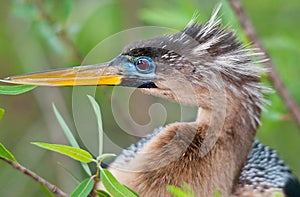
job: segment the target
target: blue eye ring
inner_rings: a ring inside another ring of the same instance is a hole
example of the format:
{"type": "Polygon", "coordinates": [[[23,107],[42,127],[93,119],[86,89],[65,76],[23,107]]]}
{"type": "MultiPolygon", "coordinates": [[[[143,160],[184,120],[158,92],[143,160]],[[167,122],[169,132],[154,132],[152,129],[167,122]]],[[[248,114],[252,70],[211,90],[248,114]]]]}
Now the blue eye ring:
{"type": "Polygon", "coordinates": [[[150,73],[154,71],[155,67],[154,63],[152,59],[148,57],[143,56],[141,57],[136,58],[135,62],[135,66],[138,71],[145,74],[150,73]]]}

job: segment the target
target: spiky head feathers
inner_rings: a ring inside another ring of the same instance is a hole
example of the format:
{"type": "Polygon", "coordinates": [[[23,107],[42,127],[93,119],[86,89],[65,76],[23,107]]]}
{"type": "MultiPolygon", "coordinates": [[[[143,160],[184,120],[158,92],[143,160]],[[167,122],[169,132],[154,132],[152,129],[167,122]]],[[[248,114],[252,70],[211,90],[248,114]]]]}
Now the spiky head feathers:
{"type": "Polygon", "coordinates": [[[196,73],[196,75],[204,76],[209,71],[221,74],[232,83],[240,83],[246,81],[253,82],[257,82],[262,72],[265,72],[265,69],[257,64],[259,61],[263,61],[262,54],[255,49],[247,48],[240,43],[237,39],[234,31],[222,28],[221,25],[221,20],[216,18],[219,7],[212,15],[211,19],[203,25],[199,24],[193,18],[181,32],[174,34],[157,37],[152,39],[135,42],[124,49],[123,54],[136,57],[141,56],[147,56],[153,59],[155,62],[164,64],[166,67],[170,66],[181,69],[189,66],[192,70],[191,74],[196,73]]]}
{"type": "MultiPolygon", "coordinates": [[[[149,56],[157,65],[157,75],[162,75],[165,81],[171,77],[178,79],[181,75],[187,79],[186,81],[194,86],[218,90],[224,89],[231,92],[234,97],[240,99],[245,108],[247,108],[252,118],[253,125],[258,125],[260,110],[251,110],[251,105],[261,109],[264,101],[262,91],[269,90],[260,84],[260,79],[261,73],[267,71],[257,63],[264,61],[263,54],[256,49],[247,48],[238,41],[234,31],[226,29],[221,26],[221,20],[217,18],[219,8],[215,10],[208,22],[202,25],[198,23],[193,19],[182,31],[175,34],[162,36],[147,40],[135,42],[124,49],[123,54],[131,56],[149,56]]],[[[149,90],[148,93],[162,96],[157,90],[149,90]]],[[[168,89],[164,85],[162,89],[168,89]]]]}

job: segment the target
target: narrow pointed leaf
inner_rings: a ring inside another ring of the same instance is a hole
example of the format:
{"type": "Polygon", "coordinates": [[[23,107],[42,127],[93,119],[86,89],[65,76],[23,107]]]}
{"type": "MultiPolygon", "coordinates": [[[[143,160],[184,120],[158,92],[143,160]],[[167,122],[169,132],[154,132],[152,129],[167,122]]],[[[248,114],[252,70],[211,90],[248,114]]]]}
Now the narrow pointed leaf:
{"type": "MultiPolygon", "coordinates": [[[[55,105],[53,103],[53,109],[56,117],[59,123],[62,128],[65,135],[71,145],[76,148],[80,148],[78,143],[75,138],[72,132],[69,128],[68,126],[59,112],[55,105]]],[[[81,164],[86,173],[90,176],[92,175],[91,171],[86,163],[81,162],[81,164]]]]}
{"type": "Polygon", "coordinates": [[[168,187],[167,185],[167,190],[173,195],[176,197],[180,197],[187,196],[187,193],[181,189],[175,186],[171,185],[169,185],[168,187]]]}
{"type": "Polygon", "coordinates": [[[73,147],[79,148],[79,145],[76,140],[72,132],[66,123],[58,110],[54,104],[52,106],[56,117],[66,136],[68,140],[73,147]]]}
{"type": "Polygon", "coordinates": [[[106,169],[101,169],[100,174],[101,180],[103,184],[106,189],[112,196],[117,197],[136,197],[139,196],[129,190],[127,187],[118,182],[116,178],[106,169]]]}
{"type": "Polygon", "coordinates": [[[213,197],[222,197],[220,190],[217,189],[214,193],[213,197]]]}
{"type": "Polygon", "coordinates": [[[96,159],[101,162],[106,159],[112,157],[116,156],[116,154],[110,153],[106,153],[101,155],[96,159]]]}
{"type": "Polygon", "coordinates": [[[13,86],[0,86],[0,94],[11,95],[16,95],[24,93],[29,91],[35,88],[36,88],[36,86],[28,85],[15,85],[13,86]]]}
{"type": "Polygon", "coordinates": [[[6,149],[2,143],[0,143],[0,158],[5,158],[15,162],[17,162],[15,158],[11,152],[6,149]]]}
{"type": "Polygon", "coordinates": [[[99,197],[111,197],[108,193],[102,190],[97,190],[96,193],[99,197]]]}
{"type": "Polygon", "coordinates": [[[4,109],[0,108],[0,121],[1,121],[4,115],[5,111],[4,109]]]}
{"type": "Polygon", "coordinates": [[[98,127],[98,133],[99,141],[98,139],[99,153],[97,154],[102,155],[103,151],[103,131],[102,120],[100,107],[96,101],[92,96],[88,95],[87,95],[91,103],[95,113],[97,121],[98,127]]]}
{"type": "Polygon", "coordinates": [[[31,144],[33,144],[42,148],[46,149],[62,154],[70,157],[76,160],[87,163],[93,161],[93,159],[92,155],[88,152],[82,149],[64,145],[56,144],[51,144],[39,142],[34,142],[31,144]]]}
{"type": "Polygon", "coordinates": [[[79,184],[70,196],[71,197],[87,197],[90,193],[92,190],[94,186],[94,180],[90,178],[88,178],[86,179],[79,184]]]}
{"type": "Polygon", "coordinates": [[[273,191],[273,196],[276,197],[284,197],[284,196],[281,192],[275,191],[274,193],[273,191]]]}
{"type": "Polygon", "coordinates": [[[139,195],[134,191],[130,188],[125,185],[122,186],[124,186],[130,191],[138,197],[139,195]]]}
{"type": "Polygon", "coordinates": [[[168,185],[167,188],[168,191],[176,197],[196,197],[196,196],[190,187],[186,185],[183,186],[183,189],[172,185],[168,185]]]}

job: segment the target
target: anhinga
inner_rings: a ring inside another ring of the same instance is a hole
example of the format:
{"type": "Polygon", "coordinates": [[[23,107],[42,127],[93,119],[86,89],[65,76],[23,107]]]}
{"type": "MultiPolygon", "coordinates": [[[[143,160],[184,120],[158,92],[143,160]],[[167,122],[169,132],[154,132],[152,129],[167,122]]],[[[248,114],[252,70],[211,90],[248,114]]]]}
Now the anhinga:
{"type": "Polygon", "coordinates": [[[113,85],[138,87],[142,92],[164,98],[182,104],[200,107],[195,122],[177,122],[155,130],[152,134],[132,145],[127,149],[110,165],[110,169],[119,181],[131,188],[142,196],[172,196],[165,188],[169,185],[182,186],[183,182],[189,184],[197,195],[203,197],[211,196],[218,188],[224,197],[229,196],[272,196],[273,191],[278,191],[289,197],[300,196],[300,186],[298,181],[289,169],[274,151],[254,140],[255,134],[260,122],[260,114],[264,104],[263,91],[267,89],[260,83],[260,74],[265,70],[257,64],[262,61],[260,53],[253,49],[248,49],[237,41],[234,31],[221,28],[220,19],[216,19],[216,10],[209,21],[202,25],[194,21],[190,22],[181,32],[136,42],[126,47],[119,56],[107,63],[40,72],[11,77],[1,80],[9,83],[48,86],[103,85],[113,85]]]}

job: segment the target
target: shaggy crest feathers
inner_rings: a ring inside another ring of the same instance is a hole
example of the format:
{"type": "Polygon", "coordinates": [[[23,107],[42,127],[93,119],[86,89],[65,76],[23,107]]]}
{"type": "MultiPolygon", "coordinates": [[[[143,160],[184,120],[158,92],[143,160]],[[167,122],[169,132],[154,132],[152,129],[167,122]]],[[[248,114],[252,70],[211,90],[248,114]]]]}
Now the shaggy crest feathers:
{"type": "Polygon", "coordinates": [[[263,104],[268,103],[263,97],[263,93],[270,93],[272,90],[264,86],[260,82],[260,76],[268,70],[258,64],[265,61],[264,54],[257,49],[248,48],[238,41],[234,31],[226,29],[221,26],[221,19],[217,17],[222,4],[219,4],[213,12],[209,21],[202,25],[196,22],[196,15],[182,31],[174,34],[162,36],[147,40],[135,42],[124,49],[123,54],[137,57],[140,56],[146,56],[150,57],[157,63],[165,64],[166,66],[172,66],[179,70],[185,67],[192,67],[192,71],[190,75],[191,82],[199,86],[213,88],[217,90],[221,90],[225,88],[231,91],[234,96],[241,100],[242,105],[249,114],[253,127],[256,128],[260,123],[259,117],[261,112],[253,109],[253,105],[263,110],[263,104]]]}
{"type": "Polygon", "coordinates": [[[256,128],[261,123],[259,119],[260,112],[253,110],[252,106],[256,106],[260,109],[264,110],[263,104],[269,104],[267,100],[264,99],[263,94],[273,92],[270,88],[263,86],[260,82],[260,75],[268,70],[258,64],[268,60],[264,58],[264,54],[257,49],[246,48],[246,46],[241,44],[237,39],[234,31],[222,28],[220,19],[216,17],[221,7],[219,4],[213,13],[209,21],[203,25],[198,24],[195,18],[192,19],[180,34],[181,39],[175,39],[178,40],[184,40],[183,38],[193,39],[194,41],[199,42],[197,46],[190,47],[190,50],[193,55],[197,56],[197,60],[192,62],[195,67],[194,71],[196,80],[194,82],[204,86],[198,82],[203,82],[207,84],[212,84],[216,87],[220,85],[220,82],[214,83],[212,76],[220,74],[223,78],[224,87],[230,90],[236,97],[240,98],[243,106],[250,115],[252,126],[256,128]],[[198,78],[204,78],[201,80],[198,78]]]}
{"type": "Polygon", "coordinates": [[[241,80],[246,77],[253,79],[259,78],[261,74],[268,70],[257,64],[268,60],[263,58],[264,54],[257,49],[246,48],[246,46],[241,44],[237,39],[234,31],[222,28],[221,24],[221,20],[216,18],[217,13],[221,7],[217,7],[217,8],[208,22],[203,25],[196,22],[195,19],[192,19],[180,34],[181,37],[187,37],[197,42],[198,45],[190,49],[193,54],[198,55],[199,62],[195,62],[197,66],[203,66],[200,64],[205,64],[211,69],[215,69],[235,80],[241,80]],[[201,57],[205,60],[207,60],[207,56],[211,57],[213,61],[201,61],[201,57]]]}

